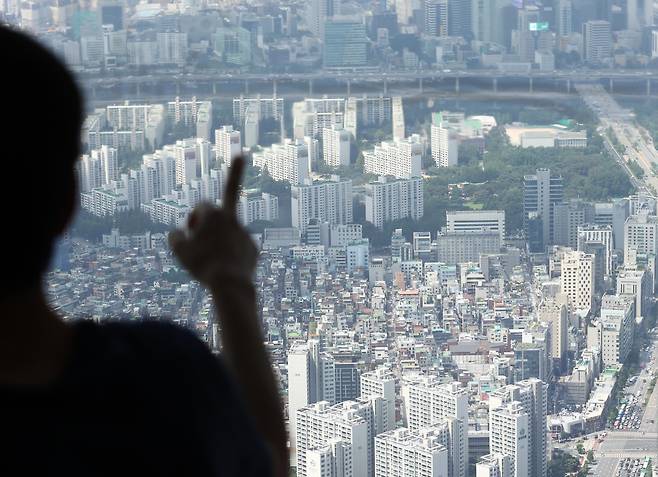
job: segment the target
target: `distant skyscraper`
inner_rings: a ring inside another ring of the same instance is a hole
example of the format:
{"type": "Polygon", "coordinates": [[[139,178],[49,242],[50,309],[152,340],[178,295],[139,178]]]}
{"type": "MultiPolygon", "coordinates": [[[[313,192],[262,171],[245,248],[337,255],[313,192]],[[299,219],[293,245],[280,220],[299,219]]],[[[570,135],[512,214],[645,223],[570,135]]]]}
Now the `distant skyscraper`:
{"type": "Polygon", "coordinates": [[[367,40],[365,25],[362,19],[357,17],[335,17],[325,23],[323,49],[323,63],[325,67],[340,68],[361,67],[367,65],[367,40]]]}
{"type": "Polygon", "coordinates": [[[473,33],[474,39],[485,42],[489,42],[493,41],[493,23],[494,19],[493,14],[495,10],[495,2],[491,0],[472,0],[471,9],[471,32],[473,33]]]}
{"type": "Polygon", "coordinates": [[[584,60],[589,63],[597,64],[603,62],[611,56],[612,50],[612,44],[611,27],[609,22],[601,20],[595,21],[587,21],[582,27],[584,51],[584,60]]]}
{"type": "Polygon", "coordinates": [[[306,19],[307,25],[312,33],[318,37],[323,38],[325,23],[328,19],[340,14],[340,0],[310,0],[307,6],[306,19]]]}
{"type": "Polygon", "coordinates": [[[639,31],[646,27],[654,25],[654,4],[653,0],[627,0],[626,4],[627,8],[627,28],[630,30],[639,31]]]}
{"type": "Polygon", "coordinates": [[[448,28],[449,14],[449,0],[424,0],[424,9],[425,33],[428,35],[442,37],[448,36],[449,32],[448,28]]]}
{"type": "Polygon", "coordinates": [[[556,31],[559,36],[567,36],[573,32],[573,7],[572,0],[558,0],[557,4],[557,8],[555,13],[556,17],[556,31]]]}
{"type": "Polygon", "coordinates": [[[448,0],[448,35],[453,36],[468,38],[471,36],[472,29],[471,27],[472,17],[471,4],[472,0],[448,0]]]}
{"type": "Polygon", "coordinates": [[[562,202],[563,198],[563,185],[561,176],[552,176],[550,169],[538,169],[534,175],[528,175],[524,177],[524,218],[527,236],[529,237],[533,234],[529,227],[533,225],[534,218],[539,219],[541,226],[541,248],[544,248],[553,242],[553,223],[554,205],[562,202]]]}

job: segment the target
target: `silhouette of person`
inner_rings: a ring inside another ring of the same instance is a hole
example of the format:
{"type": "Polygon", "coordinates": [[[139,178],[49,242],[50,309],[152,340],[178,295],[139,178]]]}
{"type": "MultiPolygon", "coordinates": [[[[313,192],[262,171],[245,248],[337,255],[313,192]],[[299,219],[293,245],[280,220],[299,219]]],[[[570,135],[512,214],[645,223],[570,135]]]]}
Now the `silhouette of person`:
{"type": "Polygon", "coordinates": [[[47,304],[41,281],[50,259],[54,240],[65,229],[75,211],[78,196],[74,171],[83,119],[82,98],[71,74],[53,55],[35,41],[18,32],[0,26],[0,63],[3,73],[2,165],[5,179],[4,223],[0,237],[3,279],[0,288],[0,425],[4,443],[0,451],[0,475],[139,476],[288,476],[286,435],[278,389],[267,357],[257,317],[255,293],[251,280],[258,254],[246,231],[238,223],[235,212],[243,161],[237,159],[231,168],[222,209],[205,204],[194,210],[187,229],[170,233],[170,244],[183,266],[211,292],[223,332],[223,357],[216,359],[202,342],[186,331],[162,322],[144,322],[99,324],[89,321],[66,323],[47,304]]]}

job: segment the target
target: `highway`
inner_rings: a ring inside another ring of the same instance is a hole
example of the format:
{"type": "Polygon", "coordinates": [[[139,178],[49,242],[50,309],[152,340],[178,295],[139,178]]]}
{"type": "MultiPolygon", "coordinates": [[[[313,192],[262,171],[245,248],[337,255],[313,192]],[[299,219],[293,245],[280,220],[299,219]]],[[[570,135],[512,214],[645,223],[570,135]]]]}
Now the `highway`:
{"type": "Polygon", "coordinates": [[[640,128],[636,122],[632,113],[622,108],[617,102],[601,85],[593,84],[576,84],[575,87],[590,109],[597,115],[600,122],[600,130],[608,144],[608,150],[612,145],[613,138],[607,136],[607,131],[611,128],[616,139],[623,147],[623,152],[616,150],[614,154],[620,164],[630,176],[635,186],[642,190],[655,194],[658,189],[658,178],[654,173],[654,169],[658,167],[658,154],[648,134],[640,128]],[[644,171],[644,177],[638,181],[627,164],[634,160],[644,171]]]}

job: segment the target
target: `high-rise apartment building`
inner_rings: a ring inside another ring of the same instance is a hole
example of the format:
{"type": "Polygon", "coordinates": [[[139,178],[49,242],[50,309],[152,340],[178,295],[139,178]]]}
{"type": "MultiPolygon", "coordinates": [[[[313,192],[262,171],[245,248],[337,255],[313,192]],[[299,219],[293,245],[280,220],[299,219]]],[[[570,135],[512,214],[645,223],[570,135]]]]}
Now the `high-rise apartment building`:
{"type": "Polygon", "coordinates": [[[553,242],[553,222],[554,206],[563,202],[563,185],[561,176],[552,175],[550,169],[538,169],[534,175],[524,175],[524,194],[523,198],[524,222],[527,237],[531,239],[530,252],[544,252],[546,247],[553,242]]]}
{"type": "Polygon", "coordinates": [[[512,458],[513,476],[546,477],[547,473],[547,435],[546,431],[547,413],[547,385],[538,379],[531,378],[498,389],[490,395],[490,453],[509,454],[512,458]],[[514,452],[515,447],[519,452],[514,452]]]}
{"type": "Polygon", "coordinates": [[[423,181],[420,177],[392,180],[386,177],[380,177],[377,181],[366,184],[365,189],[365,204],[366,220],[381,229],[385,223],[408,217],[418,221],[424,215],[423,181]]]}
{"type": "Polygon", "coordinates": [[[488,454],[481,457],[477,463],[475,468],[476,472],[475,477],[512,477],[511,456],[504,454],[488,454]]]}
{"type": "Polygon", "coordinates": [[[325,400],[302,408],[298,410],[295,421],[296,449],[296,472],[298,477],[331,476],[337,475],[348,476],[370,476],[372,471],[371,458],[373,445],[372,424],[368,419],[372,414],[369,404],[349,401],[332,406],[325,400]],[[330,471],[318,465],[318,449],[324,454],[325,465],[331,465],[330,471]],[[333,451],[323,449],[329,446],[335,446],[340,448],[333,451]],[[326,473],[312,473],[312,469],[317,469],[326,473]]]}
{"type": "Polygon", "coordinates": [[[404,404],[406,425],[411,431],[417,431],[424,428],[442,425],[446,426],[449,436],[449,441],[447,445],[449,457],[449,468],[448,475],[455,477],[463,477],[467,476],[468,458],[467,429],[468,425],[468,398],[466,389],[460,387],[458,383],[441,384],[438,379],[429,377],[421,377],[412,381],[405,382],[402,387],[402,396],[404,404]]]}
{"type": "Polygon", "coordinates": [[[417,135],[413,135],[406,139],[397,140],[393,142],[383,142],[375,147],[373,151],[363,153],[364,159],[364,172],[385,176],[389,175],[401,179],[408,179],[416,177],[421,177],[422,169],[422,159],[424,148],[421,137],[417,135]]]}
{"type": "Polygon", "coordinates": [[[282,144],[274,144],[270,147],[253,153],[252,157],[253,165],[261,169],[266,169],[268,174],[275,180],[288,182],[292,185],[302,184],[309,179],[309,161],[308,157],[309,153],[307,143],[302,140],[294,140],[286,139],[282,144]]]}
{"type": "Polygon", "coordinates": [[[323,160],[326,165],[333,167],[349,166],[350,162],[350,133],[346,130],[341,128],[335,127],[323,129],[322,136],[323,160]]]}
{"type": "Polygon", "coordinates": [[[352,180],[342,180],[337,176],[331,176],[330,180],[316,181],[301,185],[292,185],[291,192],[292,225],[300,230],[304,234],[310,219],[317,219],[322,222],[327,222],[331,225],[352,223],[352,180]]]}
{"type": "Polygon", "coordinates": [[[230,165],[234,159],[240,156],[242,152],[241,147],[241,135],[240,131],[234,130],[232,126],[226,125],[215,131],[215,137],[216,159],[219,164],[224,163],[230,165]]]}
{"type": "Polygon", "coordinates": [[[448,475],[448,450],[441,442],[439,431],[429,428],[416,431],[412,431],[402,428],[378,435],[375,439],[375,477],[386,477],[397,475],[408,477],[443,477],[448,475]]]}
{"type": "Polygon", "coordinates": [[[513,401],[489,410],[490,452],[510,456],[511,471],[511,477],[520,477],[531,476],[530,469],[530,427],[528,414],[519,402],[513,401]]]}
{"type": "Polygon", "coordinates": [[[384,432],[388,432],[396,428],[396,409],[395,376],[392,371],[386,368],[378,368],[374,371],[362,374],[360,381],[361,399],[370,400],[379,397],[383,399],[383,403],[384,412],[374,418],[379,421],[376,426],[384,432]]]}

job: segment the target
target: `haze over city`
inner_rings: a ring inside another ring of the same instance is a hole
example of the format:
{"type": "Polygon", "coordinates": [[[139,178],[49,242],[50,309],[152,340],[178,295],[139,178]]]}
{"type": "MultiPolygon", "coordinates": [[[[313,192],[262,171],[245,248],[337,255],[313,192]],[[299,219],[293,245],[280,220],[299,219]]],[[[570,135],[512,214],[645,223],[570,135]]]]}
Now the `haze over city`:
{"type": "Polygon", "coordinates": [[[542,477],[573,476],[648,477],[658,471],[656,288],[658,284],[658,3],[651,0],[168,0],[1,0],[0,22],[38,38],[73,72],[86,100],[80,155],[76,168],[78,213],[68,230],[59,238],[45,284],[51,306],[68,321],[170,321],[195,333],[216,354],[222,354],[222,327],[213,318],[216,308],[210,293],[184,269],[168,245],[167,232],[185,227],[194,208],[205,201],[221,207],[234,160],[242,156],[246,164],[235,212],[258,250],[255,284],[259,324],[283,405],[292,477],[542,477]]]}

